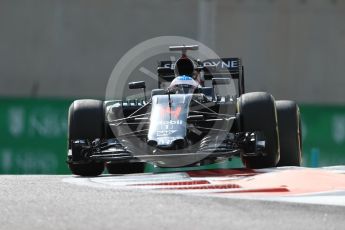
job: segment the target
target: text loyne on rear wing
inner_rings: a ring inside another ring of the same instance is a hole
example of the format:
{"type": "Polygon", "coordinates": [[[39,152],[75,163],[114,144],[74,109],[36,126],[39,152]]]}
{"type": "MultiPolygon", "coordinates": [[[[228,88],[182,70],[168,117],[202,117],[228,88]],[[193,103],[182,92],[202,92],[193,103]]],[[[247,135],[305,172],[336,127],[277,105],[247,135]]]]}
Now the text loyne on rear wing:
{"type": "MultiPolygon", "coordinates": [[[[205,78],[215,75],[225,75],[230,73],[233,78],[238,78],[240,72],[242,68],[241,58],[223,58],[219,59],[208,59],[198,63],[200,68],[205,72],[205,78]]],[[[163,77],[168,76],[174,75],[175,62],[169,61],[160,61],[158,65],[158,74],[163,77]]]]}

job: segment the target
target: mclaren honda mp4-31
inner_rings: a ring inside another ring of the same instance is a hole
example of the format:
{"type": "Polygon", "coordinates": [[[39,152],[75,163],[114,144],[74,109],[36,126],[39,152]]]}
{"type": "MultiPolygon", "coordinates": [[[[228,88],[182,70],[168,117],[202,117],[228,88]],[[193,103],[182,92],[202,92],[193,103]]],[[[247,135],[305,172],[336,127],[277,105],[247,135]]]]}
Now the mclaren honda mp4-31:
{"type": "MultiPolygon", "coordinates": [[[[157,68],[158,82],[158,88],[152,90],[149,97],[126,100],[117,100],[105,101],[85,99],[74,101],[70,106],[68,118],[68,149],[67,162],[70,169],[73,174],[84,176],[94,176],[102,174],[106,166],[110,174],[144,173],[145,164],[152,164],[158,167],[174,167],[195,166],[209,164],[230,159],[234,157],[240,157],[245,167],[250,168],[261,168],[281,166],[299,166],[301,162],[301,125],[299,109],[295,102],[286,100],[275,100],[273,96],[266,92],[245,92],[244,81],[244,69],[240,58],[228,58],[201,60],[196,60],[186,55],[187,51],[199,49],[196,45],[171,46],[170,51],[181,51],[182,55],[177,61],[160,61],[157,68]]],[[[128,83],[129,89],[143,89],[145,94],[146,85],[144,81],[137,81],[128,83]]]]}

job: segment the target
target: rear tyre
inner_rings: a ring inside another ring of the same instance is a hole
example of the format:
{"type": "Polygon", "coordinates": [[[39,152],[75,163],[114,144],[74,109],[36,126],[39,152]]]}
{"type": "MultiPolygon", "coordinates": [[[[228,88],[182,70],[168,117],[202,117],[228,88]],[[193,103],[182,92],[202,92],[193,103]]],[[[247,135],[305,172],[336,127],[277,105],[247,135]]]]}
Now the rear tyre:
{"type": "Polygon", "coordinates": [[[282,101],[276,101],[276,105],[278,117],[279,134],[280,144],[280,160],[277,166],[300,166],[302,157],[301,126],[300,114],[299,109],[297,105],[294,101],[289,101],[286,100],[282,101]]]}
{"type": "Polygon", "coordinates": [[[76,175],[85,176],[95,176],[99,175],[103,172],[104,168],[104,163],[92,161],[87,160],[81,148],[73,145],[72,140],[87,140],[92,141],[96,139],[103,139],[105,136],[104,113],[103,102],[98,100],[85,99],[83,100],[77,100],[72,103],[69,109],[68,122],[68,147],[71,154],[68,157],[68,165],[72,173],[76,175]]]}
{"type": "Polygon", "coordinates": [[[143,173],[145,169],[145,165],[147,165],[143,162],[135,162],[131,163],[125,162],[127,163],[108,163],[107,165],[107,169],[109,174],[126,174],[139,173],[143,173]]]}
{"type": "Polygon", "coordinates": [[[254,92],[241,95],[239,99],[239,109],[241,120],[242,132],[251,132],[258,131],[262,132],[265,138],[265,144],[264,155],[252,156],[247,156],[241,155],[242,161],[247,168],[260,168],[275,167],[279,160],[279,145],[278,126],[276,110],[274,98],[270,94],[263,92],[254,92]]]}

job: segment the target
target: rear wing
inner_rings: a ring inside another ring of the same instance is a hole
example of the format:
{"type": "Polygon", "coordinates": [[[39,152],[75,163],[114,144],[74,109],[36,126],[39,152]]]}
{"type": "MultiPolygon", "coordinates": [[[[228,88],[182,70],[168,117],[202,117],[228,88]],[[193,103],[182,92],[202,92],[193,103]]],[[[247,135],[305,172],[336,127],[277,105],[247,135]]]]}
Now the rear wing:
{"type": "MultiPolygon", "coordinates": [[[[239,78],[242,71],[242,63],[240,58],[223,58],[219,59],[208,59],[203,61],[199,61],[197,69],[204,71],[204,75],[205,79],[209,80],[213,77],[220,76],[226,76],[231,77],[235,79],[239,78]]],[[[161,61],[158,63],[158,67],[157,71],[159,76],[165,79],[170,77],[174,77],[175,62],[171,61],[161,61]]]]}
{"type": "MultiPolygon", "coordinates": [[[[244,93],[244,75],[242,62],[240,58],[223,58],[219,59],[209,59],[202,61],[197,61],[197,70],[203,71],[205,80],[212,80],[214,77],[238,79],[238,86],[240,95],[244,93]]],[[[158,72],[159,82],[161,78],[169,82],[173,80],[175,76],[174,74],[175,62],[171,61],[161,61],[158,63],[157,74],[158,72]]]]}

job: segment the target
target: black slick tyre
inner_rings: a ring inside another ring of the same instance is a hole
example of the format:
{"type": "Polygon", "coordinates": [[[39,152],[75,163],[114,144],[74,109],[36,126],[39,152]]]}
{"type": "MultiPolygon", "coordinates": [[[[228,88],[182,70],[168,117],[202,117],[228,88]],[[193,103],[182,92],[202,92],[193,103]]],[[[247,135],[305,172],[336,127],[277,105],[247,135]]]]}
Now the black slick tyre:
{"type": "Polygon", "coordinates": [[[130,162],[132,163],[126,162],[122,162],[124,163],[108,163],[106,166],[109,174],[126,174],[139,173],[143,173],[145,169],[145,162],[130,162]]]}
{"type": "Polygon", "coordinates": [[[72,173],[76,175],[85,176],[95,176],[99,175],[103,172],[104,168],[104,163],[100,162],[96,162],[87,160],[83,154],[82,149],[77,147],[74,147],[72,141],[77,140],[87,140],[92,141],[96,139],[101,139],[105,136],[104,113],[103,102],[98,100],[85,99],[83,100],[77,100],[72,103],[69,109],[68,122],[68,148],[71,153],[68,157],[68,165],[72,173]]]}
{"type": "Polygon", "coordinates": [[[277,166],[300,166],[302,159],[302,150],[301,127],[301,122],[299,109],[297,105],[294,101],[283,100],[281,101],[276,101],[276,105],[278,117],[279,134],[280,144],[280,160],[277,166]]]}
{"type": "Polygon", "coordinates": [[[265,145],[264,154],[255,156],[245,156],[245,154],[241,154],[242,161],[247,168],[254,168],[252,169],[260,168],[275,167],[279,160],[280,155],[279,150],[279,145],[278,126],[276,110],[274,98],[270,94],[263,92],[252,92],[241,95],[239,99],[238,104],[241,120],[241,128],[243,132],[253,132],[258,131],[263,133],[265,140],[265,145]]]}
{"type": "Polygon", "coordinates": [[[82,176],[86,176],[91,177],[101,175],[104,170],[104,163],[102,162],[98,162],[80,163],[76,163],[70,162],[69,161],[68,166],[72,174],[82,176]]]}

